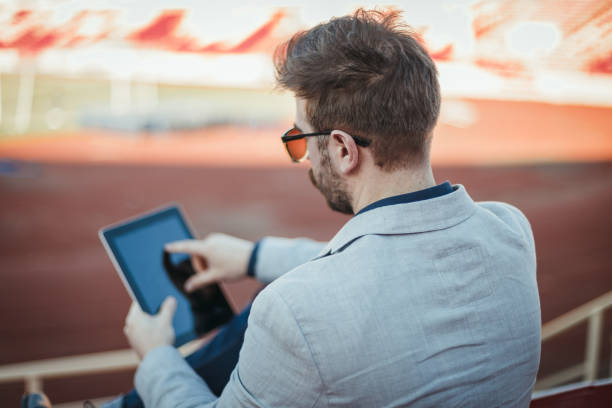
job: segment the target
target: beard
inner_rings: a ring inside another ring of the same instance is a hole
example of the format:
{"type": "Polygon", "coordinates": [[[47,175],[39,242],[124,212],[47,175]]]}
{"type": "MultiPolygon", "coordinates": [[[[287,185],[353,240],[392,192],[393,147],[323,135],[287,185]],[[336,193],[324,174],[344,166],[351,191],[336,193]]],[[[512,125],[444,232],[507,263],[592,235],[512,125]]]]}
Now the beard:
{"type": "Polygon", "coordinates": [[[351,202],[351,198],[346,190],[346,184],[333,169],[328,156],[323,153],[321,163],[321,170],[317,178],[311,168],[308,173],[311,183],[320,191],[325,198],[329,207],[334,211],[350,215],[354,214],[351,202]]]}

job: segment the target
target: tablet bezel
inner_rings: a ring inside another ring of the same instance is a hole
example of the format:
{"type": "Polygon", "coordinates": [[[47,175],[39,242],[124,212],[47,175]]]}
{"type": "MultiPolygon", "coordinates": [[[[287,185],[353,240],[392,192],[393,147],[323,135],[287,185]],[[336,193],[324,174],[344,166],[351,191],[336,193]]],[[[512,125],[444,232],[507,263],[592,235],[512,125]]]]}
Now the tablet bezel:
{"type": "MultiPolygon", "coordinates": [[[[111,240],[108,235],[120,229],[128,227],[133,227],[133,223],[144,222],[151,222],[151,218],[159,217],[167,212],[176,211],[180,222],[189,235],[188,239],[197,239],[193,229],[179,203],[169,203],[164,205],[112,224],[99,229],[98,235],[108,255],[124,286],[127,290],[132,300],[136,301],[142,309],[145,303],[144,298],[135,285],[135,291],[130,284],[130,279],[122,269],[120,261],[114,251],[110,242],[111,240]]],[[[198,336],[193,328],[185,333],[175,333],[175,341],[174,345],[178,347],[190,341],[198,338],[198,336]]],[[[227,303],[235,314],[235,311],[223,287],[219,285],[227,303]]],[[[156,313],[156,311],[143,310],[148,313],[156,313]]]]}

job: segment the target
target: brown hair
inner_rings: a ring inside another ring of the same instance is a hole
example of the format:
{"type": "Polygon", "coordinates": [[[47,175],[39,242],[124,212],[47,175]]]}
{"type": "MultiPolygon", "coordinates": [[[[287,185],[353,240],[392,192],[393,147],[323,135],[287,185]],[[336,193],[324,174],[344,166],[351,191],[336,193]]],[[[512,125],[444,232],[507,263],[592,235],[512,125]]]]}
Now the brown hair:
{"type": "Polygon", "coordinates": [[[428,158],[430,136],[437,120],[440,106],[440,94],[436,68],[432,60],[409,27],[399,21],[400,12],[395,10],[384,11],[359,9],[352,15],[334,18],[307,31],[298,32],[289,41],[277,47],[274,59],[278,85],[294,92],[296,96],[306,100],[307,119],[317,131],[340,129],[372,141],[373,156],[377,165],[386,170],[405,167],[428,158]]]}

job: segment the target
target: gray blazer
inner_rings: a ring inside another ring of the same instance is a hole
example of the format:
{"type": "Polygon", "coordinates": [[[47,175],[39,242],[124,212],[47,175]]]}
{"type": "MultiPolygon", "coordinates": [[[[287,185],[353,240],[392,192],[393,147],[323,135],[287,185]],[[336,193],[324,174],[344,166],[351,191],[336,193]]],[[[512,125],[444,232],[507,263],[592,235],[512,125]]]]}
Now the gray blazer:
{"type": "Polygon", "coordinates": [[[254,301],[238,363],[218,400],[172,347],[161,347],[148,354],[141,364],[135,378],[136,388],[148,407],[337,407],[528,407],[539,364],[541,327],[534,242],[528,221],[520,211],[508,204],[491,202],[475,203],[460,184],[453,193],[423,201],[375,208],[352,218],[327,245],[307,240],[263,239],[255,269],[258,279],[271,283],[254,301]]]}

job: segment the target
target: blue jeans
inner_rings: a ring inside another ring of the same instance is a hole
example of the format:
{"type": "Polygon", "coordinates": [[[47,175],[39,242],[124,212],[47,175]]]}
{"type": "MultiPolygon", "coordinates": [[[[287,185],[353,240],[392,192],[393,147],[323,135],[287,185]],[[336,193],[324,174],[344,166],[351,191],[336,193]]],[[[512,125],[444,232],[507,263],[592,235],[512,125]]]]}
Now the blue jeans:
{"type": "MultiPolygon", "coordinates": [[[[241,313],[235,316],[231,321],[221,328],[215,337],[201,349],[186,357],[186,361],[205,382],[216,396],[220,395],[223,389],[229,380],[230,375],[238,361],[239,353],[243,342],[251,307],[250,303],[241,313]]],[[[122,404],[123,408],[144,408],[143,403],[136,391],[132,390],[131,392],[123,396],[123,400],[122,404]]]]}

